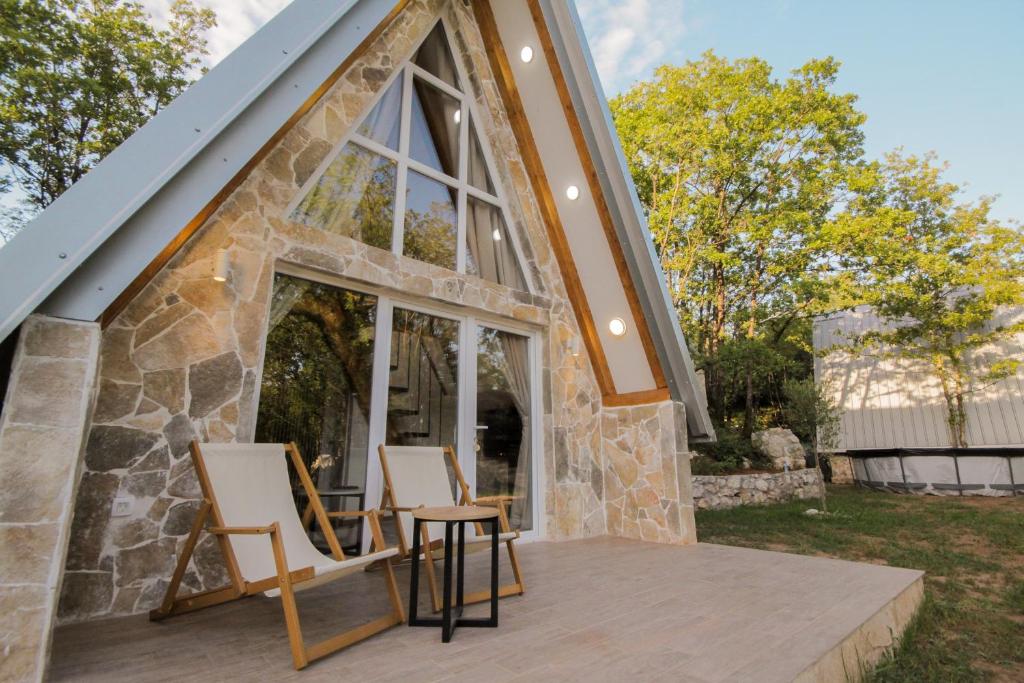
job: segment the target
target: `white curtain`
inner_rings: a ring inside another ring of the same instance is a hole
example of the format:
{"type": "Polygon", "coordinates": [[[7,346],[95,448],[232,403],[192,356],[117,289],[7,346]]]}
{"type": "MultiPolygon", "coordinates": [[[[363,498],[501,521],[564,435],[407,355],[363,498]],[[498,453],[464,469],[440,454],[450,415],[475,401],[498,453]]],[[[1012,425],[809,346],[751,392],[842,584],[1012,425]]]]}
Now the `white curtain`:
{"type": "Polygon", "coordinates": [[[469,254],[476,267],[477,273],[481,278],[517,289],[526,290],[525,283],[514,252],[509,241],[509,236],[499,209],[483,201],[471,198],[467,202],[467,211],[466,232],[469,254]]]}
{"type": "Polygon", "coordinates": [[[501,331],[497,332],[505,360],[502,370],[509,387],[511,395],[522,422],[522,432],[512,494],[516,497],[511,506],[510,521],[513,527],[519,528],[524,520],[528,519],[533,506],[531,481],[532,477],[531,438],[531,404],[528,339],[522,336],[501,331]]]}

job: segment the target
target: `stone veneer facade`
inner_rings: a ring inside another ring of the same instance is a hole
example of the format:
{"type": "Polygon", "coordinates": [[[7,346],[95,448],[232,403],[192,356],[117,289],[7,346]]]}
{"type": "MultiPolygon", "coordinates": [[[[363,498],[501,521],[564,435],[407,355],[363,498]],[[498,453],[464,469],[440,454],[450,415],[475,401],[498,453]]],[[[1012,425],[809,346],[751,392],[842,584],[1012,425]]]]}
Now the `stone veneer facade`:
{"type": "Polygon", "coordinates": [[[22,681],[43,679],[64,565],[83,442],[94,397],[100,332],[98,324],[59,320],[32,315],[22,324],[0,423],[0,680],[22,681]]]}
{"type": "Polygon", "coordinates": [[[722,475],[718,476],[702,475],[692,477],[692,495],[694,504],[697,509],[727,509],[750,504],[766,504],[820,497],[822,484],[819,472],[815,467],[787,472],[722,475]]]}
{"type": "Polygon", "coordinates": [[[664,543],[686,543],[696,541],[696,531],[694,522],[685,410],[684,404],[667,401],[655,404],[604,409],[602,416],[605,506],[608,534],[664,543]]]}
{"type": "MultiPolygon", "coordinates": [[[[387,28],[364,55],[286,135],[181,250],[103,332],[98,395],[88,439],[60,608],[61,619],[70,621],[143,611],[155,605],[163,592],[198,505],[199,489],[187,452],[188,441],[244,441],[253,439],[262,351],[274,272],[281,266],[330,277],[358,289],[361,284],[519,321],[542,331],[543,411],[546,535],[555,541],[609,533],[663,542],[694,543],[684,411],[674,403],[605,410],[589,359],[571,355],[572,342],[580,333],[523,164],[490,71],[483,43],[470,9],[460,2],[415,0],[387,28]],[[406,258],[288,220],[285,208],[338,141],[367,108],[394,68],[401,65],[440,14],[450,23],[452,43],[469,76],[468,93],[476,101],[478,129],[494,150],[498,176],[511,198],[511,227],[518,235],[539,292],[528,294],[406,258]],[[218,249],[229,251],[232,276],[227,284],[212,281],[213,260],[218,249]],[[137,501],[129,517],[110,517],[111,503],[120,492],[137,501]]],[[[206,537],[183,581],[186,591],[219,587],[226,579],[214,541],[206,537]]]]}

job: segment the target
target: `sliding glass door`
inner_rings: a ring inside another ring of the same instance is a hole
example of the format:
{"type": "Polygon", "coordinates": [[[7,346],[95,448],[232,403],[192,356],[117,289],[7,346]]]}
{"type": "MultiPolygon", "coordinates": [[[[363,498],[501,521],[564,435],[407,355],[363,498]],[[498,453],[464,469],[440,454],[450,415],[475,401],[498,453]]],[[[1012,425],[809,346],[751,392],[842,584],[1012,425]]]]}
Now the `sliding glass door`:
{"type": "MultiPolygon", "coordinates": [[[[375,507],[379,502],[383,484],[376,445],[454,446],[469,485],[475,496],[511,496],[510,522],[523,532],[536,528],[536,388],[536,334],[464,315],[421,307],[384,294],[367,293],[280,273],[275,280],[262,376],[256,434],[257,441],[296,441],[329,508],[375,507]]],[[[370,538],[355,525],[343,530],[348,549],[365,548],[370,538]]],[[[304,503],[297,486],[297,504],[304,503]]]]}

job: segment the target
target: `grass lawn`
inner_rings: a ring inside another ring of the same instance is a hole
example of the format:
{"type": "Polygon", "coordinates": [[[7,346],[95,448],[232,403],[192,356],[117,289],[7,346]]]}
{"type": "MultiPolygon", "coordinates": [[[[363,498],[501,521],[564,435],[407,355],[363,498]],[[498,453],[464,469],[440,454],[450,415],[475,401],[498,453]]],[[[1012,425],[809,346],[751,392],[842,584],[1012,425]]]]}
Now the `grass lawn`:
{"type": "Polygon", "coordinates": [[[807,517],[802,511],[818,505],[815,501],[799,501],[780,505],[697,512],[698,534],[700,541],[854,560],[925,570],[925,602],[894,657],[883,662],[874,672],[872,681],[1024,681],[1024,498],[940,498],[874,492],[854,487],[829,487],[830,517],[807,517]]]}

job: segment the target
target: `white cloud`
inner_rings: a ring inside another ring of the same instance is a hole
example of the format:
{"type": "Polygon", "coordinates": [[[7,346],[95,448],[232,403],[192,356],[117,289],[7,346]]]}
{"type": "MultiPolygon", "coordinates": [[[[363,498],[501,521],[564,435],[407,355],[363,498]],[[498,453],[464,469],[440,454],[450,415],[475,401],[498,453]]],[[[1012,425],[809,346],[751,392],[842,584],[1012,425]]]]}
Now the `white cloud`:
{"type": "MultiPolygon", "coordinates": [[[[687,30],[683,20],[684,0],[576,0],[602,82],[609,95],[620,92],[637,80],[648,77],[653,69],[665,61],[671,45],[678,44],[687,30]]],[[[218,25],[208,33],[208,65],[212,67],[243,42],[292,0],[195,0],[199,5],[213,9],[217,15],[218,25]]],[[[141,0],[159,24],[165,23],[172,0],[141,0]]]]}
{"type": "Polygon", "coordinates": [[[577,0],[577,5],[602,82],[609,95],[620,92],[637,80],[649,76],[651,71],[665,60],[669,45],[679,42],[687,30],[683,20],[683,0],[577,0]]]}
{"type": "MultiPolygon", "coordinates": [[[[288,4],[292,0],[196,0],[197,5],[213,9],[217,16],[217,24],[207,35],[209,53],[207,60],[209,66],[213,66],[237,47],[288,4]]],[[[159,25],[165,24],[173,0],[143,0],[143,4],[159,25]]]]}

